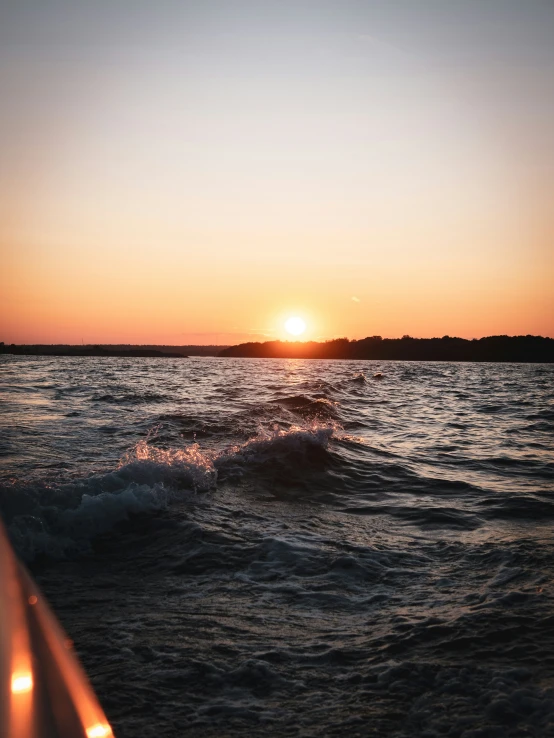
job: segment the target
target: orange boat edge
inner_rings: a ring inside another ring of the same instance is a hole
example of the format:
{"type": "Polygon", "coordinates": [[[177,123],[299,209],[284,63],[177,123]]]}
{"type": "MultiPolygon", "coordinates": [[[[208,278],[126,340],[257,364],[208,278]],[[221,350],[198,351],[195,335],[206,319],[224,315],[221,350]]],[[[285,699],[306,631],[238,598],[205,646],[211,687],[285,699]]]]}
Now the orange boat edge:
{"type": "Polygon", "coordinates": [[[83,669],[73,651],[73,643],[65,633],[26,569],[15,556],[4,527],[0,521],[0,611],[3,615],[0,637],[0,738],[113,738],[113,732],[83,669]]]}

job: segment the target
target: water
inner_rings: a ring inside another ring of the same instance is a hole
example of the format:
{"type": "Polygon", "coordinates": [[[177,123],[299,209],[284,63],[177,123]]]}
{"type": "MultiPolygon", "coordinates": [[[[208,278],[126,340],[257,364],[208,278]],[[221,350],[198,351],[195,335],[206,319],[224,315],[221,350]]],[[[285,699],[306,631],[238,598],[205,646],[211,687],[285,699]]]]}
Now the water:
{"type": "Polygon", "coordinates": [[[554,736],[554,487],[554,366],[549,365],[212,359],[33,358],[0,356],[1,468],[0,508],[17,551],[28,563],[73,640],[118,737],[224,735],[461,737],[554,736]]]}

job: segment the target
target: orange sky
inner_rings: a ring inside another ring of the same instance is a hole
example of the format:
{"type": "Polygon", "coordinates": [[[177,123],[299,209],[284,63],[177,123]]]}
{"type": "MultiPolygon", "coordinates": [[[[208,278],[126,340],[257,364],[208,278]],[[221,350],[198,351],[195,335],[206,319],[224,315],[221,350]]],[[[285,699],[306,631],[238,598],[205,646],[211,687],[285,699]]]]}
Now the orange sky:
{"type": "Polygon", "coordinates": [[[384,9],[382,3],[323,3],[329,12],[314,15],[308,2],[286,3],[273,15],[254,12],[255,5],[237,2],[232,18],[216,0],[206,4],[162,2],[149,9],[120,0],[105,10],[67,5],[60,24],[62,2],[45,11],[48,0],[33,11],[16,7],[0,10],[0,98],[6,113],[0,121],[0,341],[28,343],[227,343],[285,337],[283,323],[294,314],[307,322],[306,338],[457,335],[469,338],[501,333],[554,335],[553,261],[554,103],[552,98],[554,9],[538,2],[449,3],[450,11],[423,0],[417,15],[401,0],[384,9]]]}

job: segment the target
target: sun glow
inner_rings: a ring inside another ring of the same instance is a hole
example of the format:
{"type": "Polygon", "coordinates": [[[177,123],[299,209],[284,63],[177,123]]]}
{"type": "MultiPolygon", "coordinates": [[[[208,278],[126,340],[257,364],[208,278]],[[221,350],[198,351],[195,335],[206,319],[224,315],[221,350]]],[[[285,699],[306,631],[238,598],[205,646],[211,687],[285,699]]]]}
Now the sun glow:
{"type": "Polygon", "coordinates": [[[285,328],[288,333],[292,335],[297,336],[301,335],[306,330],[306,326],[305,321],[298,317],[292,317],[287,320],[285,324],[285,328]]]}

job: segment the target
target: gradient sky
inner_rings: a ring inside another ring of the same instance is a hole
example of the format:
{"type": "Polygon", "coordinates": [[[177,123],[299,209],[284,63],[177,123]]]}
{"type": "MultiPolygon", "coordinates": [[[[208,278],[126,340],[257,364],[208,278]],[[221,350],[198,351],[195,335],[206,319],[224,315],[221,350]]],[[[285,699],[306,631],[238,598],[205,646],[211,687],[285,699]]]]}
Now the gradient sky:
{"type": "Polygon", "coordinates": [[[282,337],[285,319],[297,314],[308,322],[307,338],[457,335],[470,338],[497,333],[554,335],[554,2],[550,0],[273,0],[150,0],[71,1],[5,0],[0,6],[0,341],[19,342],[232,343],[282,337]]]}

